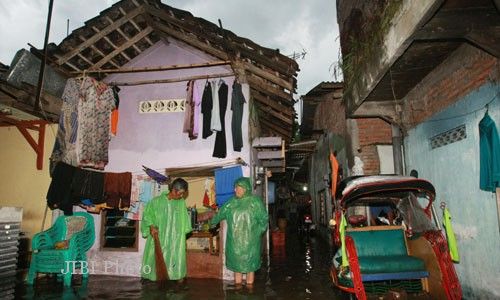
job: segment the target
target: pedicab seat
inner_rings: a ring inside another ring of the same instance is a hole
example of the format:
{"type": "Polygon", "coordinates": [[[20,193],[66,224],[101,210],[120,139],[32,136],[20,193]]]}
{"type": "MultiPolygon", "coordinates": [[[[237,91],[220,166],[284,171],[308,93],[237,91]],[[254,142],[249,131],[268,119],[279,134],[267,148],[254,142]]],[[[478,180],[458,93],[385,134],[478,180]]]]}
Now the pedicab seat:
{"type": "MultiPolygon", "coordinates": [[[[75,262],[75,268],[79,268],[86,267],[87,261],[86,253],[93,245],[95,238],[95,234],[94,221],[92,216],[85,212],[77,212],[70,216],[60,216],[51,228],[42,232],[35,234],[32,240],[32,254],[30,266],[27,279],[28,284],[32,285],[36,277],[37,273],[56,273],[63,277],[64,286],[70,286],[73,267],[73,262],[75,262]],[[66,272],[69,266],[71,272],[66,272]]],[[[84,278],[88,278],[88,272],[81,272],[84,278]]]]}
{"type": "Polygon", "coordinates": [[[363,281],[398,280],[409,279],[418,279],[430,276],[425,267],[424,260],[408,255],[404,233],[401,227],[388,226],[382,230],[347,230],[345,234],[353,238],[356,250],[362,278],[363,281]]]}

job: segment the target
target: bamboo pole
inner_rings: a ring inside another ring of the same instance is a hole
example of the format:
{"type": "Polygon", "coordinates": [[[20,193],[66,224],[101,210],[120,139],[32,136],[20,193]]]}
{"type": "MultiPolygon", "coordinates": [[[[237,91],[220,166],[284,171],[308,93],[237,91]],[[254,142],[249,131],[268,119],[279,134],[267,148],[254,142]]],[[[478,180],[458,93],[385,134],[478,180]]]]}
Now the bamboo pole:
{"type": "Polygon", "coordinates": [[[132,86],[141,85],[154,84],[171,83],[187,81],[192,80],[206,79],[215,78],[230,77],[235,75],[232,73],[222,73],[224,74],[219,74],[201,75],[185,77],[177,78],[166,79],[150,80],[130,82],[109,82],[108,85],[115,86],[132,86]]]}
{"type": "MultiPolygon", "coordinates": [[[[137,68],[131,68],[109,69],[87,70],[85,72],[86,74],[97,73],[109,73],[107,74],[116,73],[129,73],[148,72],[152,72],[174,70],[187,69],[196,68],[211,67],[225,65],[229,65],[232,63],[226,59],[221,61],[217,61],[195,64],[174,65],[164,66],[151,67],[137,68]]],[[[84,72],[79,72],[75,71],[70,74],[77,75],[81,74],[84,72]]]]}

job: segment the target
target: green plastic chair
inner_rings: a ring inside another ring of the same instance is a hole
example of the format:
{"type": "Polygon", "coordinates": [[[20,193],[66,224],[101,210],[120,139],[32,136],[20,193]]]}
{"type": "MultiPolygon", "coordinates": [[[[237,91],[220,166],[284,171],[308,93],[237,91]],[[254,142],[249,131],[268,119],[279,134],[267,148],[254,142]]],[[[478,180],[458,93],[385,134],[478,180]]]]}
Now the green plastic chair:
{"type": "MultiPolygon", "coordinates": [[[[55,273],[63,277],[64,286],[70,286],[73,272],[73,268],[85,269],[87,266],[87,258],[86,253],[93,245],[95,238],[94,218],[88,213],[84,212],[77,212],[70,216],[60,216],[56,221],[52,227],[45,231],[35,234],[32,240],[32,254],[30,266],[27,279],[28,284],[32,285],[38,273],[55,273]],[[61,249],[56,249],[55,245],[60,242],[67,243],[67,248],[61,249]],[[69,267],[69,272],[66,271],[69,267]]],[[[81,272],[84,279],[88,278],[88,272],[81,272]]]]}

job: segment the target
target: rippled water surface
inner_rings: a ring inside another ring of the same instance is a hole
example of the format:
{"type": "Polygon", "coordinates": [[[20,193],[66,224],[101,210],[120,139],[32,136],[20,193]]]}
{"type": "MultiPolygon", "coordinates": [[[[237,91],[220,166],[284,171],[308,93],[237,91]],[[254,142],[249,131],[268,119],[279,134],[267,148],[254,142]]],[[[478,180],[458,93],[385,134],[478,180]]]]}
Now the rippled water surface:
{"type": "Polygon", "coordinates": [[[16,298],[23,299],[177,299],[181,300],[232,299],[340,299],[338,291],[334,289],[328,275],[332,255],[330,247],[319,239],[301,237],[293,233],[287,235],[286,247],[272,249],[269,262],[264,262],[261,269],[256,273],[256,281],[253,288],[245,287],[235,287],[232,283],[211,279],[188,279],[185,287],[179,287],[174,283],[162,289],[155,284],[142,284],[139,278],[97,275],[91,275],[86,282],[82,282],[81,277],[76,277],[71,288],[63,288],[62,283],[57,281],[53,278],[39,278],[35,286],[19,285],[16,290],[16,298]]]}

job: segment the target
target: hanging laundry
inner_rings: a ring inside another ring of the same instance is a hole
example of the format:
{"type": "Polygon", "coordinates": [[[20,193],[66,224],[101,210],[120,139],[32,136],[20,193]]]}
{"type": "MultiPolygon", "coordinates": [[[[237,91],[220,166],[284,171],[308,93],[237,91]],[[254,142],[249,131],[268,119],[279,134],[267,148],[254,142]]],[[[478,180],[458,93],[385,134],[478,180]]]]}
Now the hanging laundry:
{"type": "Polygon", "coordinates": [[[451,218],[452,220],[451,215],[447,207],[445,206],[443,210],[443,225],[445,229],[449,251],[450,256],[452,261],[455,263],[459,263],[460,262],[460,258],[456,239],[455,234],[452,227],[451,218]]]}
{"type": "Polygon", "coordinates": [[[203,115],[203,119],[202,138],[205,139],[212,135],[213,133],[210,126],[212,117],[212,111],[213,103],[211,85],[207,80],[205,86],[202,98],[201,107],[201,111],[203,115]]]}
{"type": "Polygon", "coordinates": [[[220,168],[215,170],[215,180],[216,198],[216,202],[219,207],[221,206],[234,195],[234,182],[239,178],[243,176],[242,169],[240,165],[232,167],[224,168],[220,168]]]}
{"type": "MultiPolygon", "coordinates": [[[[219,102],[219,117],[221,128],[220,126],[220,131],[217,131],[216,136],[213,154],[213,157],[221,158],[225,158],[227,155],[226,143],[225,126],[225,114],[227,109],[228,95],[228,87],[226,83],[221,79],[219,82],[218,96],[219,102]]],[[[214,114],[212,118],[216,117],[214,114]]]]}
{"type": "Polygon", "coordinates": [[[139,200],[140,202],[147,203],[153,198],[155,197],[155,190],[156,192],[155,186],[155,182],[147,180],[143,180],[140,185],[139,200]]]}
{"type": "Polygon", "coordinates": [[[483,118],[479,123],[480,145],[480,189],[486,191],[495,192],[496,188],[500,186],[500,141],[496,125],[493,119],[489,115],[487,111],[483,118]]]}
{"type": "Polygon", "coordinates": [[[142,217],[144,209],[144,203],[142,202],[134,202],[136,203],[131,203],[131,205],[129,209],[129,211],[124,214],[124,217],[131,220],[135,220],[137,221],[142,220],[142,217]]]}
{"type": "Polygon", "coordinates": [[[330,156],[329,156],[331,167],[331,192],[332,198],[334,198],[335,200],[336,194],[338,177],[339,173],[339,165],[335,155],[330,151],[330,156]]]}
{"type": "Polygon", "coordinates": [[[213,102],[212,109],[211,118],[210,129],[213,131],[220,131],[222,130],[220,118],[219,92],[220,85],[224,82],[221,80],[213,80],[212,82],[211,80],[212,102],[213,102]]]}
{"type": "Polygon", "coordinates": [[[105,202],[103,197],[104,189],[104,173],[88,170],[77,168],[74,174],[73,179],[71,185],[71,194],[73,203],[80,203],[84,199],[90,199],[95,204],[100,204],[105,202]]]}
{"type": "MultiPolygon", "coordinates": [[[[151,180],[148,175],[139,174],[141,175],[132,175],[131,191],[130,196],[130,204],[129,211],[124,214],[124,217],[131,220],[141,220],[142,218],[143,202],[140,201],[140,195],[143,182],[147,180],[149,181],[151,180]]],[[[152,194],[152,188],[150,188],[150,194],[152,194]]]]}
{"type": "Polygon", "coordinates": [[[77,167],[79,163],[77,156],[76,144],[77,140],[78,120],[78,105],[80,98],[80,87],[82,79],[71,78],[67,80],[67,82],[62,97],[62,103],[58,130],[53,150],[50,159],[55,164],[61,160],[67,164],[77,167]]]}
{"type": "Polygon", "coordinates": [[[195,81],[193,84],[193,102],[194,106],[193,127],[193,136],[195,136],[195,138],[198,138],[200,129],[199,130],[200,124],[201,103],[202,101],[202,94],[200,90],[199,83],[198,85],[195,81]]]}
{"type": "Polygon", "coordinates": [[[119,110],[118,112],[119,106],[119,101],[120,103],[119,96],[119,87],[115,86],[112,89],[115,102],[115,107],[112,111],[111,116],[111,123],[110,128],[112,136],[116,136],[117,134],[118,123],[119,115],[119,110]]]}
{"type": "Polygon", "coordinates": [[[75,172],[76,172],[77,168],[73,166],[67,164],[63,162],[58,162],[55,167],[52,176],[52,180],[49,187],[46,197],[47,201],[47,205],[52,209],[61,209],[64,213],[64,215],[72,215],[73,207],[73,203],[71,195],[71,186],[75,172]]]}
{"type": "Polygon", "coordinates": [[[240,152],[243,146],[242,133],[242,121],[244,105],[246,101],[243,94],[241,84],[236,81],[234,81],[233,85],[231,105],[232,114],[231,127],[232,131],[233,149],[235,151],[240,152]]]}
{"type": "Polygon", "coordinates": [[[110,137],[110,113],[115,107],[115,100],[113,92],[109,86],[90,77],[85,77],[80,84],[79,94],[80,98],[78,104],[78,135],[77,157],[81,166],[93,168],[102,170],[108,162],[108,148],[110,137]]]}
{"type": "Polygon", "coordinates": [[[132,176],[130,172],[125,172],[123,173],[105,173],[104,180],[104,199],[107,205],[110,207],[121,209],[125,209],[130,206],[131,188],[132,180],[132,176]]]}
{"type": "Polygon", "coordinates": [[[183,127],[183,131],[184,133],[188,133],[189,139],[192,140],[197,138],[198,137],[193,134],[194,126],[194,113],[195,105],[193,99],[194,80],[191,80],[189,81],[188,81],[186,90],[187,92],[185,103],[185,113],[183,127]]]}

